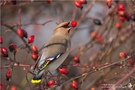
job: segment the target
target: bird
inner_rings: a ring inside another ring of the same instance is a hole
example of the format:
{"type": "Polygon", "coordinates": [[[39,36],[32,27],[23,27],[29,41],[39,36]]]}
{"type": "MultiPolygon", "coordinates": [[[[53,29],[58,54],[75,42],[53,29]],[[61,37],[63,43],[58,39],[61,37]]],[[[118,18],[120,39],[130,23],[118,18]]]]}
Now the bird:
{"type": "Polygon", "coordinates": [[[70,22],[62,22],[64,23],[60,23],[54,30],[54,32],[51,38],[46,43],[43,47],[41,51],[41,55],[39,59],[40,60],[37,60],[34,70],[36,73],[31,81],[31,83],[40,83],[43,75],[45,71],[46,70],[50,70],[48,71],[55,70],[62,64],[69,54],[71,46],[70,30],[73,28],[69,26],[70,22]]]}

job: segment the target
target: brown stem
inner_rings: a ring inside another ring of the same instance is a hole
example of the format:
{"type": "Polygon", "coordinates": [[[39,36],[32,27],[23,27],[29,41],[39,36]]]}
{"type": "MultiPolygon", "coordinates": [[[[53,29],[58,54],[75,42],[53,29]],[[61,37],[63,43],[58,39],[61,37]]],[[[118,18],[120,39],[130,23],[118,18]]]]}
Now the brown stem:
{"type": "Polygon", "coordinates": [[[117,90],[114,88],[118,88],[116,87],[121,84],[121,83],[132,75],[135,71],[135,65],[133,68],[128,74],[124,75],[124,77],[123,77],[118,81],[117,81],[115,85],[114,85],[108,90],[117,90]]]}
{"type": "MultiPolygon", "coordinates": [[[[29,45],[27,43],[24,38],[20,38],[26,46],[27,47],[29,51],[27,52],[31,51],[31,49],[29,45]]],[[[4,24],[3,26],[4,26],[10,29],[11,30],[16,34],[18,33],[13,29],[14,28],[8,25],[4,24]]],[[[18,36],[18,35],[17,34],[17,36],[18,36]]]]}

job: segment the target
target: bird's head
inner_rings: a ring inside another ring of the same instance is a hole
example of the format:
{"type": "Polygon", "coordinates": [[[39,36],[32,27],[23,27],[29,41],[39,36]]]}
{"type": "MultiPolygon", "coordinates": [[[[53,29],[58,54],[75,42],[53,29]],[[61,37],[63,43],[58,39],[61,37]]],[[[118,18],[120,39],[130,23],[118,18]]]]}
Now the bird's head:
{"type": "Polygon", "coordinates": [[[70,25],[69,27],[70,22],[64,22],[60,24],[54,29],[54,34],[59,34],[68,35],[71,29],[70,25]]]}

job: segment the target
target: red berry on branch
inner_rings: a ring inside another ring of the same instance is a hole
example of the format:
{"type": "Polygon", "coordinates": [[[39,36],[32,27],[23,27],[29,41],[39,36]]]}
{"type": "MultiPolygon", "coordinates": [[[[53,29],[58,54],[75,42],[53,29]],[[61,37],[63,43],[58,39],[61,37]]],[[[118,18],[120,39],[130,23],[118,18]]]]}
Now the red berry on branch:
{"type": "Polygon", "coordinates": [[[77,23],[74,19],[71,23],[72,27],[76,27],[77,25],[77,23]]]}
{"type": "Polygon", "coordinates": [[[92,39],[96,39],[99,43],[100,42],[103,40],[103,36],[99,33],[95,32],[91,32],[90,36],[91,36],[92,39]]]}
{"type": "Polygon", "coordinates": [[[37,53],[32,53],[31,59],[32,57],[33,60],[37,60],[39,56],[39,54],[37,53]]]}
{"type": "Polygon", "coordinates": [[[12,85],[10,90],[17,90],[16,86],[13,85],[13,87],[12,85]]]}
{"type": "Polygon", "coordinates": [[[3,39],[0,35],[0,44],[4,43],[3,42],[3,39]]]}
{"type": "Polygon", "coordinates": [[[125,11],[125,5],[123,4],[119,4],[118,8],[120,9],[118,10],[125,11]]]}
{"type": "Polygon", "coordinates": [[[95,32],[91,32],[90,37],[91,35],[91,38],[95,39],[97,37],[97,33],[95,32]]]}
{"type": "Polygon", "coordinates": [[[73,58],[76,63],[79,63],[80,61],[80,60],[78,56],[74,56],[74,58],[73,58]]]}
{"type": "Polygon", "coordinates": [[[73,89],[77,89],[78,88],[78,84],[75,80],[73,81],[72,82],[72,87],[73,89]]]}
{"type": "Polygon", "coordinates": [[[106,0],[106,5],[107,3],[108,8],[111,8],[112,4],[112,0],[106,0]]]}
{"type": "Polygon", "coordinates": [[[124,16],[125,15],[125,11],[118,11],[118,13],[120,16],[124,16]]]}
{"type": "Polygon", "coordinates": [[[133,58],[130,58],[128,61],[128,62],[130,65],[134,65],[135,61],[133,58]]]}
{"type": "Polygon", "coordinates": [[[76,6],[77,7],[82,9],[83,8],[81,3],[80,2],[75,0],[75,2],[74,2],[76,6]]]}
{"type": "Polygon", "coordinates": [[[68,72],[67,68],[59,68],[59,72],[62,74],[67,74],[68,72]]]}
{"type": "Polygon", "coordinates": [[[55,83],[55,81],[54,80],[50,80],[47,84],[47,86],[52,87],[55,83]]]}
{"type": "Polygon", "coordinates": [[[38,48],[34,45],[32,45],[32,50],[35,54],[36,53],[38,52],[38,48]]]}
{"type": "Polygon", "coordinates": [[[127,57],[127,53],[125,52],[120,52],[119,55],[120,58],[122,59],[127,57]]]}
{"type": "Polygon", "coordinates": [[[34,41],[34,35],[31,35],[28,39],[28,43],[33,43],[34,41]]]}
{"type": "Polygon", "coordinates": [[[131,15],[128,14],[130,13],[125,12],[125,15],[124,15],[127,21],[129,21],[131,19],[131,15]]]}
{"type": "Polygon", "coordinates": [[[23,31],[23,37],[27,38],[28,36],[27,32],[24,30],[23,31]]]}
{"type": "Polygon", "coordinates": [[[85,0],[80,0],[80,3],[83,4],[87,4],[87,1],[85,0]]]}
{"type": "Polygon", "coordinates": [[[100,42],[103,40],[103,36],[102,35],[98,33],[96,37],[96,39],[99,43],[100,42]]]}
{"type": "Polygon", "coordinates": [[[10,79],[12,74],[10,70],[9,69],[6,73],[6,79],[9,80],[10,79]]]}
{"type": "Polygon", "coordinates": [[[120,19],[123,23],[126,19],[124,16],[120,16],[120,19]]]}
{"type": "Polygon", "coordinates": [[[5,90],[3,88],[3,84],[1,82],[0,84],[0,90],[5,90]]]}
{"type": "Polygon", "coordinates": [[[51,3],[53,1],[51,0],[47,0],[48,3],[51,3]]]}
{"type": "Polygon", "coordinates": [[[10,4],[12,5],[16,5],[16,0],[10,0],[10,4]]]}
{"type": "Polygon", "coordinates": [[[18,28],[17,33],[19,37],[23,38],[24,34],[24,31],[20,28],[18,28]]]}
{"type": "Polygon", "coordinates": [[[5,47],[1,47],[0,51],[2,56],[4,57],[8,57],[8,51],[5,47]]]}
{"type": "Polygon", "coordinates": [[[116,23],[115,27],[119,29],[121,29],[121,23],[120,22],[116,22],[116,23]]]}
{"type": "Polygon", "coordinates": [[[17,49],[16,51],[17,46],[13,43],[9,45],[9,49],[11,53],[12,52],[16,53],[17,49]]]}

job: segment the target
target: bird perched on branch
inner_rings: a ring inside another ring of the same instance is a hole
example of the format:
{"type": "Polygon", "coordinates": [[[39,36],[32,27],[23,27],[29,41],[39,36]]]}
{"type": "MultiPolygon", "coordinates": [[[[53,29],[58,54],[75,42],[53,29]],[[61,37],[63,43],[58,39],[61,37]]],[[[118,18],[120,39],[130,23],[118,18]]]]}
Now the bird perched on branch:
{"type": "Polygon", "coordinates": [[[34,71],[38,72],[34,75],[34,78],[30,81],[33,83],[40,83],[42,78],[42,76],[45,70],[55,70],[62,64],[69,54],[70,48],[70,36],[69,34],[71,27],[69,27],[70,22],[64,22],[60,24],[54,29],[54,33],[53,35],[50,39],[44,46],[41,52],[41,56],[39,60],[37,62],[35,66],[35,67],[34,71]]]}

